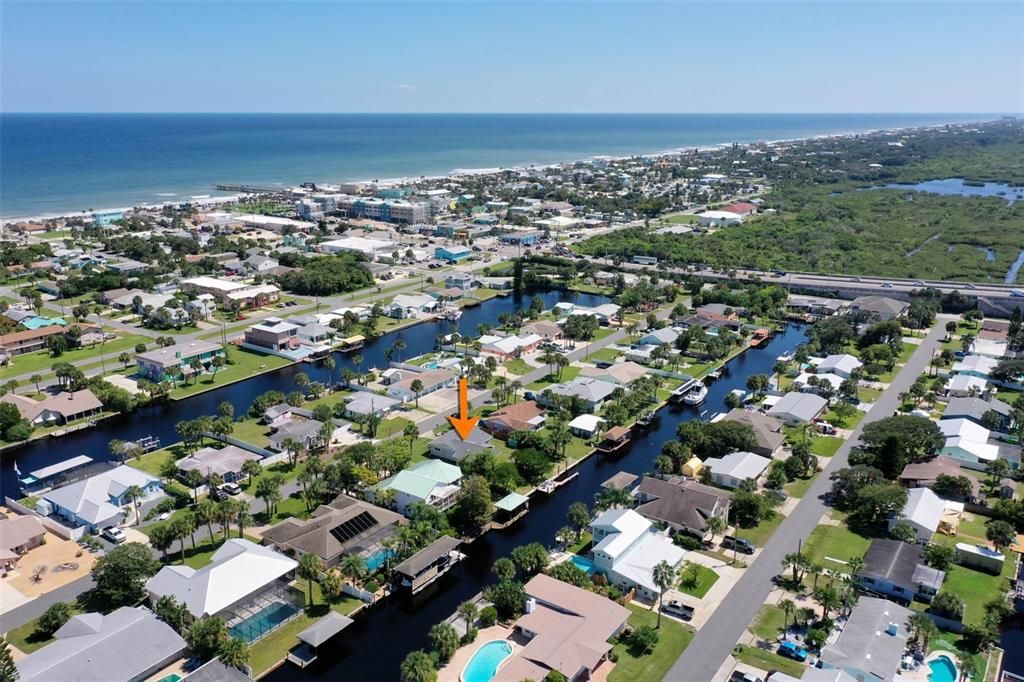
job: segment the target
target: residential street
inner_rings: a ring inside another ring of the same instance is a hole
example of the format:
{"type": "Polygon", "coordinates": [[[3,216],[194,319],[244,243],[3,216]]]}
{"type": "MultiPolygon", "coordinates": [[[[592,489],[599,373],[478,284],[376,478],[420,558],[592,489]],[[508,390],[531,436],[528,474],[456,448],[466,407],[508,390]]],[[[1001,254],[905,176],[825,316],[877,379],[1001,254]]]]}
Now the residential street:
{"type": "Polygon", "coordinates": [[[716,674],[745,630],[753,621],[773,586],[773,578],[781,572],[783,555],[797,550],[798,541],[807,539],[826,509],[820,497],[830,489],[829,474],[846,466],[850,450],[858,441],[864,425],[892,415],[899,405],[899,397],[927,367],[945,333],[945,323],[954,317],[940,315],[932,329],[887,389],[831,459],[793,511],[782,523],[762,552],[696,635],[665,677],[666,682],[717,682],[716,674]]]}

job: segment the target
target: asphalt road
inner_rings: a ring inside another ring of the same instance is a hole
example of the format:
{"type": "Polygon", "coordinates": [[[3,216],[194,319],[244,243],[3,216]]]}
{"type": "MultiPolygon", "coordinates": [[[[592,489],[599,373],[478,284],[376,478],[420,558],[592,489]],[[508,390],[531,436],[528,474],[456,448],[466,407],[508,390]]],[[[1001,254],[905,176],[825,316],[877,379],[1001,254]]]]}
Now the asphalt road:
{"type": "Polygon", "coordinates": [[[898,395],[907,390],[916,378],[924,372],[944,335],[945,323],[952,318],[940,317],[928,335],[865,417],[831,459],[805,495],[777,530],[756,560],[747,568],[742,577],[717,608],[664,678],[668,682],[711,682],[745,630],[752,622],[773,588],[773,578],[781,572],[783,555],[797,550],[798,541],[806,539],[818,523],[826,508],[820,497],[830,489],[829,474],[847,466],[850,449],[858,441],[864,425],[892,415],[899,405],[898,395]]]}

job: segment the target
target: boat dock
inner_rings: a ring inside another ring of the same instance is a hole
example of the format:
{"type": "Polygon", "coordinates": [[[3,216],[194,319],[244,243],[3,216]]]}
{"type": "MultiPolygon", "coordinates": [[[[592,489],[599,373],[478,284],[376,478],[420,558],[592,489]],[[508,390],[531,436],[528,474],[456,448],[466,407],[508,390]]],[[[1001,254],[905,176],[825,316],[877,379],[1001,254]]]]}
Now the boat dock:
{"type": "Polygon", "coordinates": [[[574,479],[579,475],[579,471],[574,471],[572,474],[562,479],[553,478],[545,480],[536,487],[537,491],[547,494],[551,494],[560,487],[574,479]]]}

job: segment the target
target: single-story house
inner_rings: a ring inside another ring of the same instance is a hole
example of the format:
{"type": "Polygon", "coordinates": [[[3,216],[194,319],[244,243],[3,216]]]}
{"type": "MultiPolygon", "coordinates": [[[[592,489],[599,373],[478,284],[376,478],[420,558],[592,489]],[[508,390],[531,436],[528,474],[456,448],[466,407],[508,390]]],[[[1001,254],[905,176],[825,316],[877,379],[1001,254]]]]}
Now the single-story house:
{"type": "Polygon", "coordinates": [[[974,376],[987,380],[994,369],[999,365],[996,359],[980,355],[969,354],[952,365],[951,372],[958,375],[962,374],[974,376]]]}
{"type": "Polygon", "coordinates": [[[402,377],[399,381],[389,384],[387,390],[388,395],[403,402],[407,402],[455,384],[458,377],[456,373],[448,369],[436,369],[417,373],[402,371],[402,377]],[[411,385],[418,380],[423,385],[419,392],[413,390],[411,385]]]}
{"type": "Polygon", "coordinates": [[[361,391],[347,398],[344,410],[344,416],[349,419],[357,420],[364,419],[372,415],[382,418],[402,403],[401,401],[390,397],[361,391]]]}
{"type": "Polygon", "coordinates": [[[600,432],[606,422],[602,418],[592,414],[581,414],[569,422],[568,427],[571,434],[584,439],[591,439],[600,432]]]}
{"type": "Polygon", "coordinates": [[[556,340],[562,338],[562,329],[558,324],[544,320],[540,320],[527,324],[522,327],[522,332],[530,334],[535,334],[547,340],[556,340]]]}
{"type": "Polygon", "coordinates": [[[481,346],[481,352],[495,355],[502,359],[509,359],[533,351],[543,342],[543,338],[535,334],[528,334],[523,336],[511,335],[502,336],[487,334],[477,338],[481,346]]]}
{"type": "Polygon", "coordinates": [[[946,572],[926,566],[924,546],[891,539],[878,538],[872,541],[864,558],[864,567],[856,576],[858,583],[867,591],[893,599],[899,603],[908,604],[916,599],[930,602],[940,589],[945,577],[946,572]]]}
{"type": "Polygon", "coordinates": [[[655,346],[668,345],[672,345],[678,337],[679,333],[673,329],[666,327],[667,328],[657,329],[649,332],[640,337],[637,343],[640,345],[651,345],[655,346]]]}
{"type": "Polygon", "coordinates": [[[293,419],[279,423],[275,430],[269,437],[269,449],[282,453],[288,449],[286,442],[290,439],[307,449],[313,449],[325,445],[321,430],[325,424],[315,419],[293,419]]]}
{"type": "Polygon", "coordinates": [[[298,564],[295,560],[268,547],[261,546],[243,538],[231,538],[213,554],[209,564],[197,570],[185,565],[167,565],[146,582],[146,589],[153,605],[163,596],[170,596],[183,605],[194,619],[221,614],[238,605],[242,605],[252,601],[261,594],[289,580],[298,564]]]}
{"type": "Polygon", "coordinates": [[[717,517],[727,522],[731,499],[730,493],[686,479],[667,480],[646,476],[634,488],[634,496],[640,503],[636,508],[636,512],[655,523],[663,523],[676,530],[684,531],[703,540],[710,539],[707,523],[710,518],[717,517]]]}
{"type": "Polygon", "coordinates": [[[556,670],[567,680],[588,680],[612,650],[609,640],[622,632],[630,613],[625,607],[594,593],[539,573],[523,586],[526,596],[525,613],[515,623],[516,632],[528,642],[521,647],[516,647],[511,657],[503,663],[491,682],[518,682],[525,679],[541,680],[556,670]]]}
{"type": "Polygon", "coordinates": [[[88,613],[74,615],[53,634],[54,642],[18,660],[16,664],[21,682],[51,682],[58,680],[92,681],[97,680],[146,680],[182,656],[187,646],[185,641],[173,628],[162,621],[146,608],[124,606],[108,614],[88,613]]]}
{"type": "Polygon", "coordinates": [[[20,557],[32,549],[43,544],[45,540],[45,529],[37,517],[32,515],[14,516],[0,519],[0,573],[5,573],[15,567],[20,557]]]}
{"type": "Polygon", "coordinates": [[[79,527],[85,527],[87,531],[96,532],[109,526],[121,524],[124,512],[122,508],[132,503],[126,492],[135,485],[143,492],[140,502],[162,494],[162,485],[160,479],[127,465],[122,465],[85,479],[41,494],[37,510],[45,516],[54,514],[79,527]]]}
{"type": "Polygon", "coordinates": [[[704,465],[710,469],[712,482],[726,488],[733,489],[738,488],[744,480],[757,481],[771,463],[770,459],[755,454],[751,452],[732,452],[721,458],[709,458],[704,461],[704,465]]]}
{"type": "Polygon", "coordinates": [[[647,369],[638,363],[628,361],[614,364],[607,368],[585,367],[581,369],[578,376],[599,379],[620,386],[628,386],[641,377],[647,376],[647,369]]]}
{"type": "Polygon", "coordinates": [[[865,295],[854,299],[850,307],[853,313],[877,320],[884,321],[900,318],[904,316],[909,308],[908,302],[877,295],[865,295]]]}
{"type": "Polygon", "coordinates": [[[950,419],[963,418],[982,426],[1001,433],[1008,433],[1012,426],[1012,406],[998,399],[985,400],[977,397],[954,397],[949,400],[943,415],[944,419],[950,419]]]}
{"type": "MultiPolygon", "coordinates": [[[[948,525],[947,514],[947,506],[959,504],[945,501],[929,489],[924,487],[911,489],[908,493],[907,501],[900,513],[889,520],[889,529],[900,523],[907,523],[915,534],[919,543],[927,544],[944,523],[948,525]]],[[[958,506],[962,510],[963,504],[958,506]]]]}
{"type": "MultiPolygon", "coordinates": [[[[909,488],[924,487],[931,488],[940,475],[955,477],[961,476],[961,466],[956,460],[941,456],[937,456],[925,461],[911,463],[905,466],[899,477],[899,482],[904,486],[909,488]]],[[[972,484],[972,494],[976,496],[980,490],[980,483],[976,478],[966,477],[972,484]]]]}
{"type": "Polygon", "coordinates": [[[957,374],[950,376],[945,385],[946,394],[952,397],[974,397],[985,393],[988,386],[987,380],[976,376],[965,374],[957,374]]]}
{"type": "Polygon", "coordinates": [[[775,417],[757,411],[740,408],[734,408],[721,421],[737,422],[749,426],[756,440],[756,445],[749,451],[761,456],[771,458],[775,456],[783,445],[786,437],[783,431],[783,422],[775,417]]]}
{"type": "Polygon", "coordinates": [[[989,442],[990,430],[970,420],[963,418],[941,419],[938,424],[940,430],[946,439],[944,447],[940,450],[939,454],[956,460],[963,466],[974,469],[983,470],[993,461],[1001,455],[999,445],[989,442]]]}
{"type": "Polygon", "coordinates": [[[822,395],[835,395],[839,391],[841,386],[845,379],[838,375],[830,373],[815,373],[801,372],[793,381],[792,386],[794,390],[822,395]]]}
{"type": "Polygon", "coordinates": [[[0,402],[14,404],[21,416],[33,425],[64,424],[96,415],[103,411],[103,405],[89,388],[72,392],[62,392],[39,401],[13,393],[8,393],[0,397],[0,402]]]}
{"type": "Polygon", "coordinates": [[[859,359],[852,355],[848,354],[834,354],[828,356],[817,365],[817,371],[822,374],[834,374],[846,379],[850,378],[851,374],[862,367],[863,363],[859,359]]]}
{"type": "Polygon", "coordinates": [[[783,396],[769,409],[768,414],[779,419],[788,424],[795,425],[801,425],[812,421],[820,415],[826,408],[828,404],[826,400],[820,396],[811,393],[791,392],[783,396]]]}
{"type": "Polygon", "coordinates": [[[860,682],[879,682],[893,679],[899,669],[908,640],[908,621],[913,611],[885,599],[863,596],[858,601],[837,639],[823,648],[819,659],[822,668],[842,670],[860,682]]]}
{"type": "Polygon", "coordinates": [[[234,482],[246,477],[242,470],[246,461],[261,461],[261,456],[230,444],[219,449],[208,447],[201,448],[189,456],[176,461],[176,468],[182,473],[192,470],[199,471],[205,478],[216,473],[226,482],[234,482]]]}
{"type": "Polygon", "coordinates": [[[559,384],[553,384],[542,390],[536,398],[538,404],[544,407],[554,406],[555,402],[551,397],[555,396],[578,397],[582,402],[585,410],[589,412],[596,412],[615,390],[617,385],[594,378],[587,378],[577,377],[570,382],[559,384]]]}
{"type": "Polygon", "coordinates": [[[426,294],[398,294],[393,299],[391,303],[385,306],[385,311],[388,316],[401,319],[414,318],[437,311],[439,304],[435,298],[426,294]]]}
{"type": "Polygon", "coordinates": [[[472,429],[464,440],[455,430],[448,431],[432,440],[429,447],[430,456],[457,464],[471,455],[483,452],[492,448],[490,444],[492,436],[477,427],[472,429]]]}
{"type": "Polygon", "coordinates": [[[277,550],[296,558],[311,553],[319,557],[326,567],[336,566],[344,555],[357,554],[373,560],[381,549],[384,540],[395,535],[399,527],[406,524],[406,519],[400,514],[342,494],[329,503],[318,507],[308,519],[288,518],[265,530],[262,535],[264,545],[273,545],[277,550]]]}
{"type": "Polygon", "coordinates": [[[543,411],[534,401],[524,400],[501,408],[487,416],[481,418],[480,427],[499,437],[505,436],[514,431],[537,430],[544,425],[546,418],[543,411]]]}

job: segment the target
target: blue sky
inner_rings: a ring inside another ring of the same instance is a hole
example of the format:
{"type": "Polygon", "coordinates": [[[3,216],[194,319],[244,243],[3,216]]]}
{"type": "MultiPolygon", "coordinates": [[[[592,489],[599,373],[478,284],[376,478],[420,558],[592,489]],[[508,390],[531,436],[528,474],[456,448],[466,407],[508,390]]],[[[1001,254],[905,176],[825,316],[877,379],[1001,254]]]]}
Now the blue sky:
{"type": "Polygon", "coordinates": [[[1024,112],[1024,3],[1018,2],[686,2],[372,2],[87,2],[56,3],[43,0],[3,0],[0,9],[0,109],[21,111],[639,112],[1024,112]]]}

